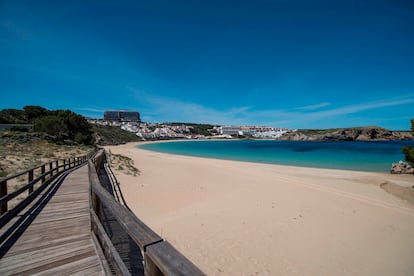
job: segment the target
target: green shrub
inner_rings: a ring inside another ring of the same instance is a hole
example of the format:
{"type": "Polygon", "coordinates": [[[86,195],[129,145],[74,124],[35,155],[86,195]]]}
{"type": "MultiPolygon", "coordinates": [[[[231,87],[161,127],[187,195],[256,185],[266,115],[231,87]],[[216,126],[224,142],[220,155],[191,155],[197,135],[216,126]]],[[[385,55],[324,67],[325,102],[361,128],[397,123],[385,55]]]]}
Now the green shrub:
{"type": "MultiPolygon", "coordinates": [[[[49,135],[50,140],[59,144],[75,143],[80,144],[91,145],[94,143],[94,139],[91,125],[88,122],[84,117],[69,110],[48,110],[39,106],[25,106],[23,110],[9,109],[0,110],[0,123],[13,124],[34,124],[34,129],[36,132],[45,133],[49,135]]],[[[17,126],[13,130],[27,131],[27,129],[21,129],[17,126]]]]}
{"type": "Polygon", "coordinates": [[[414,166],[414,147],[410,145],[409,146],[403,147],[402,152],[403,152],[405,156],[405,160],[412,166],[414,166]]]}

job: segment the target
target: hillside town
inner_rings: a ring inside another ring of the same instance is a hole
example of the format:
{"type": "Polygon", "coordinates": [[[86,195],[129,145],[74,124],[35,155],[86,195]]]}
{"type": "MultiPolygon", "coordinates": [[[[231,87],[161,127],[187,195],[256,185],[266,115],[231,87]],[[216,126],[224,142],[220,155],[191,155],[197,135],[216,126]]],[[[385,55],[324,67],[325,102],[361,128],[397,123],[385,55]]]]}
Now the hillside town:
{"type": "Polygon", "coordinates": [[[139,112],[133,111],[105,111],[103,119],[89,119],[90,123],[99,125],[120,127],[122,129],[134,133],[143,140],[166,139],[228,139],[244,137],[249,137],[261,139],[278,139],[289,131],[289,129],[283,128],[278,128],[263,126],[227,126],[200,124],[176,123],[147,123],[141,121],[139,112]]]}
{"type": "Polygon", "coordinates": [[[89,119],[90,123],[99,125],[120,127],[122,129],[134,133],[143,140],[166,139],[231,139],[237,137],[237,138],[246,136],[251,137],[265,139],[276,139],[287,133],[290,130],[263,126],[213,126],[207,130],[207,133],[202,134],[198,134],[196,129],[198,126],[188,125],[184,123],[179,125],[174,124],[162,123],[129,122],[110,121],[103,120],[89,119]]]}
{"type": "Polygon", "coordinates": [[[138,137],[143,140],[193,139],[230,139],[239,138],[262,139],[271,139],[295,141],[378,141],[401,140],[412,140],[414,137],[410,131],[393,131],[375,126],[345,128],[341,128],[322,130],[302,130],[270,127],[266,126],[231,126],[204,124],[182,123],[147,123],[141,121],[139,112],[133,111],[122,111],[105,111],[103,119],[88,119],[89,123],[106,126],[114,126],[135,134],[138,137]]]}

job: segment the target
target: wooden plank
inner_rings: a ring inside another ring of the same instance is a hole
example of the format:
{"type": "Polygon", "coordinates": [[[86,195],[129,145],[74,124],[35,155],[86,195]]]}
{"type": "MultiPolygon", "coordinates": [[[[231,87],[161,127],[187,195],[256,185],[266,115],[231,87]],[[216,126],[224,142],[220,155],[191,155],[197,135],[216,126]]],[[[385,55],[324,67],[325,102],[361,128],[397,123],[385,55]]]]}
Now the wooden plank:
{"type": "MultiPolygon", "coordinates": [[[[30,228],[30,235],[27,235],[27,234],[23,237],[21,237],[22,241],[24,241],[25,237],[38,236],[46,236],[56,234],[66,235],[70,235],[73,233],[85,231],[90,230],[90,225],[85,225],[90,221],[85,219],[81,221],[77,220],[72,220],[73,223],[67,222],[69,223],[65,223],[65,225],[57,227],[58,226],[52,225],[52,227],[53,231],[43,231],[46,229],[42,227],[36,227],[30,228]],[[83,223],[83,225],[75,224],[73,224],[79,222],[78,221],[83,223]]],[[[47,227],[47,225],[44,226],[47,227]]]]}
{"type": "Polygon", "coordinates": [[[150,257],[146,257],[144,261],[145,265],[144,264],[145,269],[144,274],[146,276],[163,276],[165,275],[151,259],[150,257]]]}
{"type": "Polygon", "coordinates": [[[95,249],[90,241],[82,241],[80,242],[75,242],[62,246],[50,247],[31,251],[16,255],[3,257],[1,261],[2,267],[1,274],[5,275],[18,273],[24,271],[28,271],[32,270],[34,272],[58,266],[64,263],[68,263],[72,261],[76,261],[91,256],[96,256],[95,249]]]}
{"type": "MultiPolygon", "coordinates": [[[[5,180],[0,182],[0,198],[2,198],[7,195],[8,191],[7,186],[7,180],[5,180]]],[[[8,203],[6,202],[2,203],[0,203],[0,216],[8,211],[8,203]]]]}
{"type": "MultiPolygon", "coordinates": [[[[23,200],[16,205],[15,207],[4,214],[0,217],[0,227],[3,227],[5,225],[19,213],[32,203],[35,198],[41,194],[41,193],[48,185],[54,181],[59,181],[60,178],[61,180],[62,175],[55,175],[55,177],[48,180],[45,183],[41,184],[39,188],[38,188],[23,200]]],[[[28,187],[32,184],[30,183],[15,192],[9,194],[7,197],[8,197],[17,192],[23,189],[28,189],[28,187]]],[[[36,182],[41,178],[37,178],[31,182],[36,182]]]]}
{"type": "MultiPolygon", "coordinates": [[[[28,173],[28,183],[14,192],[7,194],[7,190],[3,190],[0,199],[0,205],[2,206],[7,206],[7,202],[11,200],[27,190],[29,190],[29,196],[12,209],[9,213],[1,217],[0,222],[0,227],[4,225],[26,206],[31,203],[34,198],[41,193],[48,183],[50,183],[57,175],[53,177],[49,177],[46,182],[45,178],[49,173],[52,175],[54,171],[50,171],[45,172],[45,164],[28,170],[24,172],[7,178],[2,180],[2,184],[3,182],[7,184],[7,179],[11,179],[28,173]],[[40,168],[41,168],[41,175],[34,180],[34,170],[40,168]],[[32,196],[34,185],[41,181],[42,182],[37,189],[36,194],[32,196]]],[[[3,211],[5,211],[0,214],[4,214],[7,210],[3,207],[3,211]]]]}
{"type": "Polygon", "coordinates": [[[49,237],[33,237],[31,240],[27,239],[19,244],[19,246],[13,248],[8,252],[7,256],[11,256],[21,254],[33,250],[33,248],[41,249],[46,248],[63,245],[69,243],[87,240],[90,238],[90,233],[68,236],[62,238],[61,234],[53,237],[47,236],[49,237]]]}
{"type": "Polygon", "coordinates": [[[107,260],[104,254],[97,238],[93,231],[92,232],[92,237],[98,257],[100,261],[104,271],[106,275],[108,275],[112,274],[112,272],[110,268],[107,260]]]}
{"type": "Polygon", "coordinates": [[[166,241],[162,242],[158,243],[148,246],[145,255],[145,263],[149,265],[146,269],[146,275],[160,275],[159,272],[160,271],[165,275],[206,275],[199,269],[190,261],[174,248],[171,244],[166,241]]]}
{"type": "Polygon", "coordinates": [[[39,272],[35,275],[93,275],[103,275],[107,274],[103,272],[101,266],[97,264],[95,255],[81,260],[65,264],[45,271],[39,272]]]}
{"type": "Polygon", "coordinates": [[[70,224],[77,223],[80,219],[82,222],[88,220],[88,216],[84,213],[85,210],[81,210],[74,212],[74,211],[66,213],[66,214],[58,216],[51,214],[46,214],[37,220],[32,224],[35,228],[36,225],[40,225],[40,227],[44,229],[47,226],[53,226],[53,224],[58,223],[60,227],[62,227],[66,224],[70,224]]]}
{"type": "Polygon", "coordinates": [[[110,261],[110,262],[116,270],[117,274],[124,275],[131,275],[112,243],[102,226],[96,214],[92,210],[91,217],[93,229],[99,239],[101,247],[105,255],[110,261]]]}
{"type": "MultiPolygon", "coordinates": [[[[69,174],[60,185],[57,190],[50,189],[46,194],[51,192],[56,193],[49,200],[33,209],[32,204],[24,210],[20,212],[21,216],[35,219],[27,226],[19,227],[8,234],[18,236],[13,245],[0,260],[0,275],[8,275],[12,274],[27,275],[37,274],[58,275],[78,274],[87,275],[106,275],[92,238],[90,227],[89,204],[88,199],[89,191],[87,167],[84,166],[69,174]],[[63,201],[66,193],[70,199],[63,201]]],[[[57,179],[50,185],[56,185],[57,179]]],[[[7,232],[2,229],[2,235],[7,232]]],[[[9,226],[14,224],[6,224],[9,226]]]]}

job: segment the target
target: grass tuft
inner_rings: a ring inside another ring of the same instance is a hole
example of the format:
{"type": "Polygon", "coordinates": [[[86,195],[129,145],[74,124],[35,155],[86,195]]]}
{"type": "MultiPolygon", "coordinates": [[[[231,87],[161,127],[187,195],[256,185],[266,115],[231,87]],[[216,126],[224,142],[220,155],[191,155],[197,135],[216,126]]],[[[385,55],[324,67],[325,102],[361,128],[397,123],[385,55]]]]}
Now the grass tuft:
{"type": "Polygon", "coordinates": [[[122,171],[127,174],[136,176],[140,174],[140,173],[139,169],[134,166],[134,161],[130,158],[126,156],[118,154],[116,154],[108,153],[109,157],[110,165],[114,168],[119,171],[122,171]]]}

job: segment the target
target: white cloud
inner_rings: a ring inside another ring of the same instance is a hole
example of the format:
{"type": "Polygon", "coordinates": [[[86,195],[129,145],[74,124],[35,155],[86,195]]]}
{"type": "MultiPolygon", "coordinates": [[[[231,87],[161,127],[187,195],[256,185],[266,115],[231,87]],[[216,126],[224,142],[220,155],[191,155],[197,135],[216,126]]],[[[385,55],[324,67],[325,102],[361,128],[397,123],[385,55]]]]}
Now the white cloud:
{"type": "MultiPolygon", "coordinates": [[[[333,104],[327,102],[287,109],[259,110],[252,106],[230,106],[226,109],[217,109],[199,104],[170,98],[152,95],[146,92],[129,87],[136,97],[145,107],[150,113],[151,118],[157,121],[173,121],[190,122],[207,123],[227,125],[265,125],[282,127],[314,126],[317,124],[339,124],[335,120],[341,119],[340,116],[355,114],[369,110],[394,106],[405,105],[414,103],[414,97],[411,95],[404,97],[386,99],[342,106],[333,108],[333,104]],[[326,107],[332,107],[327,110],[326,107]]],[[[352,121],[352,117],[348,117],[346,121],[352,121]]]]}
{"type": "Polygon", "coordinates": [[[313,105],[309,105],[301,107],[298,107],[294,109],[301,110],[314,110],[329,106],[330,105],[332,104],[327,102],[323,102],[318,104],[313,105]]]}
{"type": "Polygon", "coordinates": [[[414,98],[403,98],[397,99],[393,99],[384,99],[379,101],[369,102],[352,105],[345,106],[334,109],[322,111],[314,112],[313,115],[319,117],[330,116],[334,116],[359,113],[359,112],[378,108],[396,106],[404,105],[414,103],[414,98]]]}
{"type": "Polygon", "coordinates": [[[84,107],[80,108],[75,108],[75,110],[86,111],[91,112],[102,113],[106,110],[104,109],[91,108],[87,107],[84,107]]]}

